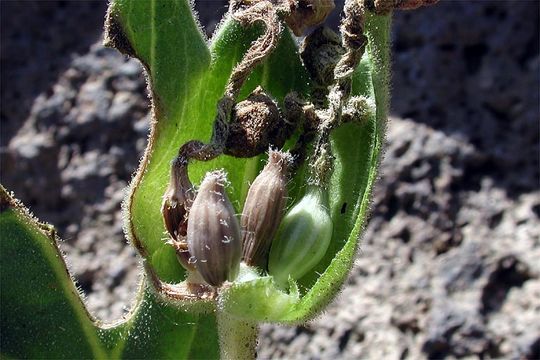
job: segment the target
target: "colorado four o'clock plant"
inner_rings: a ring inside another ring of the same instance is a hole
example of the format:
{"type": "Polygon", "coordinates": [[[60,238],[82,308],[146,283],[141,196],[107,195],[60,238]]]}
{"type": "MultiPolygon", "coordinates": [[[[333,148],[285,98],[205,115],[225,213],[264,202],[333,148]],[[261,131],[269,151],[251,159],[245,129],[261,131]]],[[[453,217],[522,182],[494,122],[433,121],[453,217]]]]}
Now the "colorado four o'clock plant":
{"type": "Polygon", "coordinates": [[[1,281],[1,354],[7,358],[254,358],[259,323],[301,324],[318,315],[336,295],[351,268],[365,220],[381,154],[389,104],[389,28],[392,9],[413,8],[434,0],[346,0],[339,35],[327,28],[317,28],[297,47],[290,32],[301,36],[306,28],[322,23],[334,6],[333,0],[235,0],[211,41],[206,41],[187,0],[114,0],[108,7],[105,44],[140,60],[146,71],[152,103],[152,126],[148,146],[124,203],[125,233],[143,260],[145,276],[130,315],[116,323],[102,324],[87,312],[58,247],[54,227],[38,222],[6,189],[0,187],[1,281]]]}

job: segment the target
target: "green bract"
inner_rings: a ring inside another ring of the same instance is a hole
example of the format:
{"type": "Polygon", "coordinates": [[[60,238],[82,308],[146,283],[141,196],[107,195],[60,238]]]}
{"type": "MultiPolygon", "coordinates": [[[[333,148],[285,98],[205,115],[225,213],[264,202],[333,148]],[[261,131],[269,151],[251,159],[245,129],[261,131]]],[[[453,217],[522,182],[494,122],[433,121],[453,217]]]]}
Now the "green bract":
{"type": "MultiPolygon", "coordinates": [[[[316,316],[335,296],[351,268],[367,213],[373,185],[376,178],[388,109],[389,34],[390,16],[365,13],[364,34],[368,40],[366,50],[352,76],[352,95],[362,96],[374,103],[377,111],[366,120],[349,122],[334,129],[329,136],[333,159],[333,170],[328,185],[328,209],[317,217],[322,232],[334,223],[328,247],[319,260],[299,271],[283,270],[282,260],[270,259],[271,271],[281,283],[288,281],[287,273],[298,279],[288,284],[288,292],[276,286],[271,276],[263,276],[243,266],[237,280],[204,297],[187,297],[177,290],[182,288],[187,273],[177,260],[175,249],[163,240],[167,233],[161,213],[162,202],[170,177],[170,165],[181,145],[194,139],[206,142],[212,135],[217,103],[222,97],[231,72],[249,47],[264,31],[262,24],[243,26],[231,18],[225,19],[211,41],[206,42],[187,0],[113,0],[109,7],[106,26],[106,44],[140,60],[147,73],[152,99],[153,120],[149,144],[125,201],[124,214],[129,240],[142,257],[146,272],[137,300],[127,318],[113,324],[102,324],[87,313],[78,291],[66,269],[53,228],[39,223],[4,189],[0,188],[0,255],[2,267],[0,282],[0,343],[3,358],[218,358],[244,358],[253,355],[258,322],[302,323],[316,316]]],[[[289,31],[285,29],[279,33],[279,41],[269,56],[253,70],[242,87],[238,100],[243,100],[259,85],[283,108],[285,96],[293,92],[308,100],[311,90],[310,79],[300,59],[296,45],[289,31]]],[[[263,154],[249,158],[238,158],[222,155],[208,162],[196,161],[190,163],[189,176],[193,184],[200,184],[205,172],[223,168],[228,172],[229,198],[239,214],[251,183],[264,165],[263,154]]],[[[288,186],[289,206],[298,202],[301,207],[313,196],[307,185],[308,171],[305,165],[296,170],[288,186]]],[[[299,241],[289,250],[279,243],[271,252],[287,258],[297,252],[299,241]]],[[[298,226],[285,221],[283,234],[277,236],[279,242],[291,236],[286,228],[298,226]]]]}

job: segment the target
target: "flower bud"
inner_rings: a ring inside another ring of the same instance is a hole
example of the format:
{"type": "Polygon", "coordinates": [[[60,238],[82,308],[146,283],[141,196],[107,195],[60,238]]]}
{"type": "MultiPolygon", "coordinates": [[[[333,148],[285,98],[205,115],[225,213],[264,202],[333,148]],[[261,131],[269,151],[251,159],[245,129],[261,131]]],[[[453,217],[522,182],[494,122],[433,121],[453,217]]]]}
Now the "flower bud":
{"type": "Polygon", "coordinates": [[[241,253],[241,238],[240,227],[234,209],[227,196],[225,190],[226,177],[224,171],[215,171],[206,174],[190,210],[187,229],[187,238],[188,248],[196,268],[205,281],[209,284],[217,287],[227,280],[232,281],[238,276],[241,253]]]}
{"type": "Polygon", "coordinates": [[[326,192],[320,187],[311,185],[302,199],[288,211],[283,220],[271,247],[268,268],[276,283],[285,287],[289,278],[299,279],[319,263],[326,252],[332,238],[333,224],[328,209],[328,201],[326,192]]]}
{"type": "Polygon", "coordinates": [[[270,150],[267,164],[251,185],[245,202],[241,219],[243,251],[243,258],[248,265],[254,265],[266,270],[268,259],[268,255],[271,243],[283,217],[286,204],[288,173],[288,168],[292,161],[292,156],[288,153],[270,150]]]}

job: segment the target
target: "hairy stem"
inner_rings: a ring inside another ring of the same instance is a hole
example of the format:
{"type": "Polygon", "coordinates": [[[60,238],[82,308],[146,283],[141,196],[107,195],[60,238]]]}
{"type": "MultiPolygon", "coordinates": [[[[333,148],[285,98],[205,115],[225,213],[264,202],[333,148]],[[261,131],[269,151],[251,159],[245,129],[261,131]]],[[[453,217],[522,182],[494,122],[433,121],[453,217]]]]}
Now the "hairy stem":
{"type": "Polygon", "coordinates": [[[217,322],[219,337],[221,360],[234,360],[255,359],[256,355],[256,349],[258,334],[258,325],[254,322],[249,322],[234,317],[219,308],[217,311],[217,322]]]}

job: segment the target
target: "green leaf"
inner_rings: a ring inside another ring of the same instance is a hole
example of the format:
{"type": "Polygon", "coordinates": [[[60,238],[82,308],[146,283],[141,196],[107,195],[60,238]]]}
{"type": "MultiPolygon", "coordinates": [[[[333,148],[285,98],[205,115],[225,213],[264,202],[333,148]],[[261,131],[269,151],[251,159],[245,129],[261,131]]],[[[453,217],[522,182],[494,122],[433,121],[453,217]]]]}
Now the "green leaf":
{"type": "Polygon", "coordinates": [[[2,266],[0,273],[0,340],[2,355],[18,358],[103,358],[106,353],[102,346],[94,325],[81,300],[79,293],[66,269],[62,254],[56,245],[55,232],[52,227],[35,222],[26,211],[7,194],[4,188],[0,186],[0,262],[2,266]]]}
{"type": "Polygon", "coordinates": [[[192,313],[163,302],[155,295],[149,287],[145,286],[141,291],[144,291],[135,310],[127,321],[113,328],[101,330],[101,334],[104,339],[111,337],[117,339],[110,353],[110,358],[191,359],[214,359],[219,358],[218,339],[215,314],[192,313]],[[205,338],[204,345],[198,340],[205,338]]]}
{"type": "MultiPolygon", "coordinates": [[[[161,200],[169,179],[170,163],[183,143],[189,140],[196,139],[207,142],[210,138],[218,100],[222,97],[226,83],[234,66],[238,63],[249,46],[261,33],[260,25],[246,29],[230,19],[224,22],[212,41],[209,50],[205,47],[201,32],[193,18],[187,1],[140,1],[116,0],[109,9],[107,33],[108,44],[140,59],[146,68],[152,91],[154,119],[148,148],[135,178],[131,185],[131,192],[125,209],[132,242],[151,262],[161,279],[170,282],[178,282],[184,280],[184,270],[177,261],[172,247],[166,244],[166,237],[160,210],[161,200]]],[[[290,90],[306,93],[308,77],[297,55],[297,49],[288,31],[284,31],[278,46],[267,61],[254,70],[242,90],[240,97],[246,97],[259,83],[280,102],[290,90]]],[[[213,169],[224,168],[232,185],[228,190],[232,202],[239,211],[248,189],[248,184],[257,174],[261,165],[261,158],[239,159],[227,156],[221,156],[207,163],[195,162],[190,167],[190,177],[194,183],[199,183],[206,172],[213,169]]]]}
{"type": "Polygon", "coordinates": [[[0,277],[0,339],[1,358],[55,358],[59,359],[90,358],[106,359],[133,358],[188,359],[199,358],[210,359],[219,357],[218,341],[215,314],[189,313],[184,309],[172,307],[159,300],[147,286],[141,285],[139,297],[126,320],[113,324],[104,324],[96,320],[88,313],[69,273],[58,245],[54,229],[49,225],[39,223],[0,186],[0,262],[2,266],[0,277]],[[204,344],[200,343],[199,338],[205,338],[204,344]]]}

